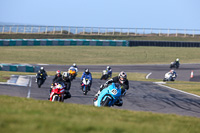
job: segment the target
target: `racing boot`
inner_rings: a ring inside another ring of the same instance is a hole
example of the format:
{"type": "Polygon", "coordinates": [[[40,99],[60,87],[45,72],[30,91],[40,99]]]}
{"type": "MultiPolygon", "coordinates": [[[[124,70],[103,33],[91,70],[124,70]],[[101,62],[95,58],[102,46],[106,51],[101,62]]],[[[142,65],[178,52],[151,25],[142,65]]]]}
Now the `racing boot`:
{"type": "Polygon", "coordinates": [[[114,104],[114,105],[118,106],[122,106],[123,105],[123,101],[121,96],[114,104]]]}
{"type": "Polygon", "coordinates": [[[69,91],[67,89],[64,94],[64,99],[71,98],[71,95],[69,91]]]}

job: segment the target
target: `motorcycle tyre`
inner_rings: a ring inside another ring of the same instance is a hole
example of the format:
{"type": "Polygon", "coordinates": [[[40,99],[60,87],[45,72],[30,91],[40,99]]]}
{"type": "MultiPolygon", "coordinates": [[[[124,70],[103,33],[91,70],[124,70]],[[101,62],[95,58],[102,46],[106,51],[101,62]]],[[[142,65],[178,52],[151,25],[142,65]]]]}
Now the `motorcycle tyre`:
{"type": "Polygon", "coordinates": [[[108,106],[108,104],[110,100],[110,98],[108,96],[102,104],[101,102],[101,106],[108,106]]]}

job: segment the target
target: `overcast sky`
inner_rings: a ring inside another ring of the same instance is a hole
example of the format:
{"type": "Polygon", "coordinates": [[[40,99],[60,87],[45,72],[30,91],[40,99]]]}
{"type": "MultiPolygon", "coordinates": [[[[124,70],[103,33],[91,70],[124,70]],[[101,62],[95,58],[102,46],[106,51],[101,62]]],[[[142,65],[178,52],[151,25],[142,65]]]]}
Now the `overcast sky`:
{"type": "Polygon", "coordinates": [[[20,24],[46,25],[57,26],[75,26],[98,27],[110,27],[133,28],[158,28],[193,29],[200,29],[200,0],[0,0],[0,22],[6,22],[20,24]]]}

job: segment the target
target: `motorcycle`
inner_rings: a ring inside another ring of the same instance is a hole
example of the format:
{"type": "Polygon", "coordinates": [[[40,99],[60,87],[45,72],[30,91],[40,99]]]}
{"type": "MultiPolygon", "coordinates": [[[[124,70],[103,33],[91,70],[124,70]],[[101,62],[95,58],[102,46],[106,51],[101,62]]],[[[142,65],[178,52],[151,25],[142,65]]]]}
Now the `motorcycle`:
{"type": "Polygon", "coordinates": [[[44,74],[40,73],[41,74],[38,73],[36,77],[37,79],[37,84],[39,89],[44,82],[45,82],[46,78],[46,76],[44,74]]]}
{"type": "Polygon", "coordinates": [[[65,90],[63,85],[60,83],[55,83],[55,86],[53,86],[50,94],[50,101],[54,102],[55,101],[64,102],[64,94],[65,90]]]}
{"type": "Polygon", "coordinates": [[[111,85],[106,88],[103,89],[100,93],[98,97],[93,100],[94,107],[95,106],[99,106],[97,107],[105,106],[109,107],[114,106],[114,105],[116,102],[117,101],[120,99],[121,95],[121,86],[117,83],[112,83],[111,85]]]}
{"type": "Polygon", "coordinates": [[[107,80],[109,78],[108,71],[107,70],[103,70],[102,72],[102,76],[101,76],[100,80],[107,80]]]}
{"type": "Polygon", "coordinates": [[[175,80],[177,76],[176,75],[172,75],[172,73],[166,73],[164,79],[163,78],[164,83],[166,81],[175,81],[175,80]]]}
{"type": "Polygon", "coordinates": [[[176,62],[171,62],[170,66],[170,70],[172,68],[174,68],[178,69],[180,65],[180,63],[175,61],[176,62]]]}
{"type": "Polygon", "coordinates": [[[81,83],[83,94],[86,95],[87,95],[87,93],[89,90],[90,84],[90,80],[86,78],[83,78],[82,85],[81,83]]]}
{"type": "Polygon", "coordinates": [[[77,74],[76,73],[76,69],[75,68],[71,68],[68,70],[69,76],[69,78],[72,82],[73,80],[74,79],[75,79],[77,74]]]}

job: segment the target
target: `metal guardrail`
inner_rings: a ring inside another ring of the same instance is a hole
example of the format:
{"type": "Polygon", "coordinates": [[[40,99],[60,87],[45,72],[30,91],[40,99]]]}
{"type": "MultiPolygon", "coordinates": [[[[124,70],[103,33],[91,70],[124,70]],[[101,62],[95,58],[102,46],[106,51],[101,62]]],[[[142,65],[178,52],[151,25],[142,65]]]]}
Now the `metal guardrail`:
{"type": "Polygon", "coordinates": [[[183,36],[183,37],[190,36],[194,37],[196,36],[200,36],[200,29],[173,29],[153,28],[123,28],[103,27],[85,27],[65,26],[44,26],[26,25],[0,25],[0,34],[56,34],[75,35],[93,35],[122,36],[176,36],[174,37],[183,36]]]}

